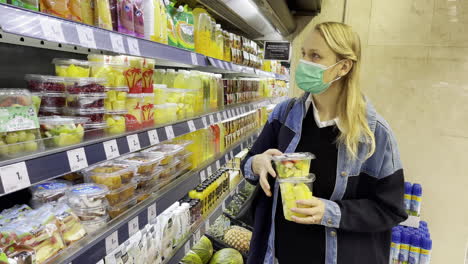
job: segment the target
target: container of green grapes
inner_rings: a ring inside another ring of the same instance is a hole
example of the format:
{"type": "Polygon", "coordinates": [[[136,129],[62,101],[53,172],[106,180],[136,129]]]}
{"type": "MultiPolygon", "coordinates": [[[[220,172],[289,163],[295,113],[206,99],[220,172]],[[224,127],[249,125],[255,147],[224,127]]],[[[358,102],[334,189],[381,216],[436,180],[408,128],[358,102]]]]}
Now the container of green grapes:
{"type": "Polygon", "coordinates": [[[301,152],[297,153],[286,153],[282,155],[272,157],[276,170],[277,174],[280,179],[284,178],[297,177],[305,177],[309,175],[310,165],[312,159],[315,159],[315,155],[311,153],[307,152],[301,152]]]}
{"type": "Polygon", "coordinates": [[[297,204],[297,200],[307,200],[312,199],[313,195],[312,191],[313,189],[313,183],[315,180],[315,175],[311,173],[306,176],[282,178],[278,179],[280,187],[284,215],[286,220],[292,221],[292,216],[305,217],[304,215],[297,213],[291,211],[292,208],[300,208],[306,206],[301,206],[297,204]]]}

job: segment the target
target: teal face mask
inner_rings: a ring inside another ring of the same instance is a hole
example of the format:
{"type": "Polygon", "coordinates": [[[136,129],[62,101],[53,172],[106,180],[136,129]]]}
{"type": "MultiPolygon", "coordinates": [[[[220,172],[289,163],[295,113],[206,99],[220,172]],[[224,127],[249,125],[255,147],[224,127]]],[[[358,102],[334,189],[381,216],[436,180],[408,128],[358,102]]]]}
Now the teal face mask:
{"type": "Polygon", "coordinates": [[[324,71],[334,66],[342,61],[340,61],[328,67],[323,65],[304,60],[301,59],[297,67],[295,74],[295,81],[299,88],[303,90],[312,94],[319,94],[323,92],[328,89],[331,84],[341,78],[341,76],[332,81],[328,83],[323,83],[323,75],[324,71]]]}

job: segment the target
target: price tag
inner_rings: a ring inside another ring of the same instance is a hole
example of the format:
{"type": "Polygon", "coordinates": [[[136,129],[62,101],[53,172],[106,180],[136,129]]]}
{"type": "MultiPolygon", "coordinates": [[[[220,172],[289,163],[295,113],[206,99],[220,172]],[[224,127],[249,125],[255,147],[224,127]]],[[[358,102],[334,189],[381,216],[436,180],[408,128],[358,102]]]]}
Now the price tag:
{"type": "Polygon", "coordinates": [[[206,175],[204,170],[203,170],[199,173],[201,182],[204,182],[206,179],[206,175]]]}
{"type": "Polygon", "coordinates": [[[110,33],[110,38],[112,46],[114,52],[119,53],[126,53],[125,46],[124,47],[123,37],[120,35],[112,33],[110,33]]]}
{"type": "Polygon", "coordinates": [[[192,52],[191,55],[191,60],[193,65],[198,65],[198,63],[197,54],[192,52]]]}
{"type": "Polygon", "coordinates": [[[202,120],[204,127],[204,128],[208,127],[207,120],[207,118],[205,117],[203,117],[202,120]]]}
{"type": "Polygon", "coordinates": [[[167,138],[167,139],[171,139],[175,138],[174,131],[173,132],[173,127],[171,126],[166,126],[165,129],[166,134],[167,138]]]}
{"type": "Polygon", "coordinates": [[[214,120],[214,116],[213,115],[209,115],[210,124],[215,124],[214,120]]]}
{"type": "Polygon", "coordinates": [[[194,235],[194,243],[196,243],[200,240],[201,234],[201,233],[200,229],[196,231],[194,235]]]}
{"type": "Polygon", "coordinates": [[[217,170],[220,169],[221,165],[220,167],[220,162],[218,159],[216,162],[216,168],[217,170]]]}
{"type": "Polygon", "coordinates": [[[155,203],[151,205],[147,208],[148,222],[149,223],[154,223],[156,220],[156,215],[157,217],[156,210],[156,203],[155,203]]]}
{"type": "Polygon", "coordinates": [[[65,40],[64,34],[61,26],[61,22],[57,20],[46,17],[43,17],[40,21],[41,26],[43,34],[44,37],[49,40],[63,43],[65,40]]]}
{"type": "Polygon", "coordinates": [[[28,173],[25,162],[21,162],[14,164],[8,165],[0,168],[0,176],[3,187],[5,193],[8,193],[28,187],[31,185],[28,173]]]}
{"type": "Polygon", "coordinates": [[[241,146],[242,151],[244,148],[244,143],[242,141],[241,146]]]}
{"type": "Polygon", "coordinates": [[[96,262],[96,264],[104,264],[104,260],[102,258],[100,261],[96,262]]]}
{"type": "Polygon", "coordinates": [[[223,119],[227,119],[228,118],[227,115],[226,111],[224,111],[222,112],[223,118],[223,119]]]}
{"type": "Polygon", "coordinates": [[[118,239],[118,231],[115,231],[105,239],[106,254],[108,255],[109,254],[118,247],[119,244],[118,239]]]}
{"type": "Polygon", "coordinates": [[[90,27],[85,26],[81,26],[77,25],[76,28],[78,34],[79,40],[82,46],[90,48],[96,49],[96,43],[95,41],[93,29],[90,27]]]}
{"type": "Polygon", "coordinates": [[[117,142],[114,138],[114,140],[107,141],[103,143],[104,148],[107,160],[115,158],[120,156],[119,150],[118,147],[117,142]]]}
{"type": "Polygon", "coordinates": [[[221,122],[222,118],[221,113],[217,113],[217,118],[218,122],[221,122]]]}
{"type": "Polygon", "coordinates": [[[212,174],[212,171],[211,166],[208,166],[207,169],[207,174],[209,178],[212,174]]]}
{"type": "Polygon", "coordinates": [[[226,200],[222,201],[222,210],[225,211],[226,209],[226,200]]]}
{"type": "Polygon", "coordinates": [[[231,150],[229,154],[230,154],[230,159],[233,159],[234,157],[233,152],[231,150]]]}
{"type": "Polygon", "coordinates": [[[76,149],[67,151],[67,153],[70,169],[72,172],[88,167],[88,164],[84,148],[80,148],[76,149]]]}
{"type": "Polygon", "coordinates": [[[139,231],[139,219],[137,215],[136,217],[129,221],[128,224],[129,235],[130,237],[135,234],[135,233],[139,231]]]}
{"type": "Polygon", "coordinates": [[[208,232],[209,228],[210,230],[210,225],[209,220],[208,218],[205,223],[205,232],[208,232]]]}
{"type": "Polygon", "coordinates": [[[226,154],[224,158],[225,158],[225,162],[226,164],[229,163],[229,156],[226,154]]]}
{"type": "Polygon", "coordinates": [[[148,135],[150,142],[151,145],[155,145],[159,143],[160,142],[159,139],[158,134],[156,130],[150,130],[149,132],[148,130],[148,135]]]}
{"type": "Polygon", "coordinates": [[[189,252],[191,248],[190,245],[190,241],[188,241],[184,246],[184,247],[185,254],[189,254],[187,253],[189,252]]]}
{"type": "Polygon", "coordinates": [[[139,46],[139,42],[138,39],[130,37],[127,37],[127,42],[129,50],[129,53],[136,56],[140,56],[141,55],[139,46]]]}
{"type": "Polygon", "coordinates": [[[130,152],[134,152],[140,150],[141,148],[138,136],[137,134],[132,134],[134,135],[129,135],[126,137],[127,139],[128,144],[130,152]]]}
{"type": "Polygon", "coordinates": [[[196,131],[196,128],[194,124],[193,120],[189,120],[188,122],[187,120],[187,123],[189,127],[190,132],[192,132],[196,131]]]}

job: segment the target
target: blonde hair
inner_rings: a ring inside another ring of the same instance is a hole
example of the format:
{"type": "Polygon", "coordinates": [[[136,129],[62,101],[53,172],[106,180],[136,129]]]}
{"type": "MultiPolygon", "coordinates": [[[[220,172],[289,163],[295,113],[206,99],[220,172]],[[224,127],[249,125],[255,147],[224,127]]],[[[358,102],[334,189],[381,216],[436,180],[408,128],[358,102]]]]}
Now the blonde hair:
{"type": "Polygon", "coordinates": [[[360,40],[358,34],[349,26],[345,24],[336,22],[326,22],[316,25],[315,28],[321,35],[340,60],[347,59],[353,61],[353,65],[348,73],[342,77],[343,89],[338,99],[337,106],[337,114],[340,121],[340,126],[341,132],[338,138],[338,142],[346,145],[348,153],[354,158],[357,158],[359,143],[362,136],[369,147],[366,158],[369,158],[375,151],[375,137],[368,124],[366,113],[366,103],[362,94],[359,82],[361,51],[360,40]]]}

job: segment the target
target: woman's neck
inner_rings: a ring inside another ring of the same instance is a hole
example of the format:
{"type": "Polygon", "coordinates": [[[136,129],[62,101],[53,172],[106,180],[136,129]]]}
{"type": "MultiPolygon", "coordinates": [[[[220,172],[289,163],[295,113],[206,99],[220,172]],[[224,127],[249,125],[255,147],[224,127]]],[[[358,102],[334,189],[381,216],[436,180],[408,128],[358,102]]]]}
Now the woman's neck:
{"type": "Polygon", "coordinates": [[[338,98],[342,90],[342,85],[341,81],[337,81],[332,84],[324,93],[318,94],[313,95],[314,103],[318,111],[321,121],[325,121],[332,120],[337,117],[337,104],[338,98]]]}

